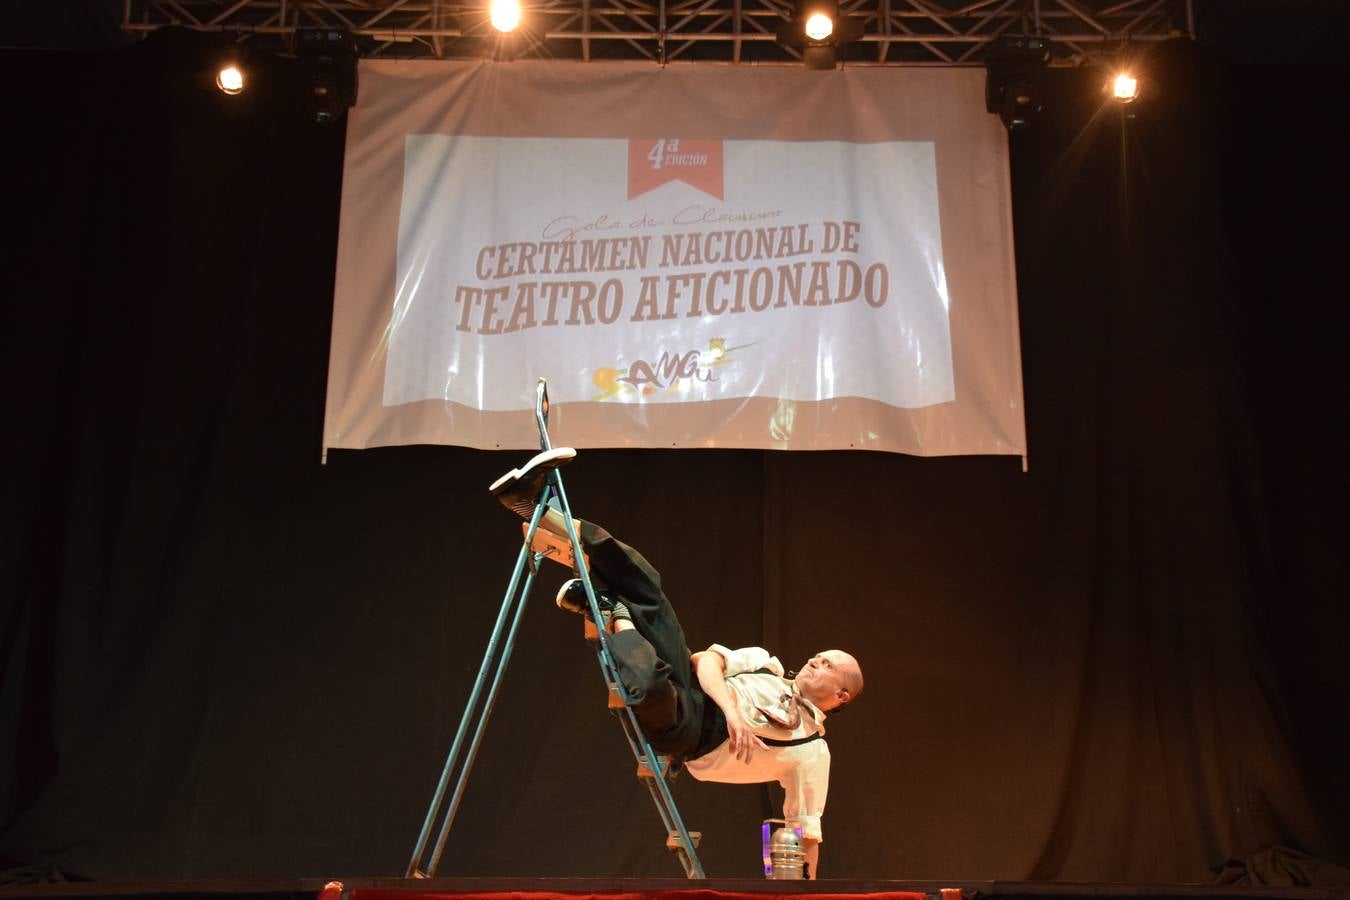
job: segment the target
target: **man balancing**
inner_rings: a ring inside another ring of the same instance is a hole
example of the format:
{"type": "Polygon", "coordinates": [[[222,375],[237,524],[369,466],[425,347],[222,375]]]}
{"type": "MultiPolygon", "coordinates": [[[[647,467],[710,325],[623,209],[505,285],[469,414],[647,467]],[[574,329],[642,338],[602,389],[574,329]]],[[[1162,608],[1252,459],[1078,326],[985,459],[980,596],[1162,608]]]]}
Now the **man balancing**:
{"type": "MultiPolygon", "coordinates": [[[[737,783],[777,782],[785,789],[784,818],[802,831],[808,878],[817,878],[821,824],[828,787],[830,752],[824,739],[826,714],[855,699],[863,689],[863,678],[857,660],[843,650],[825,650],[812,657],[794,677],[766,650],[756,647],[732,650],[717,643],[692,655],[673,607],[662,591],[659,574],[640,553],[592,523],[574,519],[574,527],[589,558],[591,578],[618,673],[630,692],[634,713],[655,750],[683,759],[685,768],[698,780],[737,783]]],[[[557,448],[536,454],[523,468],[510,470],[489,488],[508,509],[530,520],[551,471],[577,456],[573,448],[557,448]]],[[[560,609],[588,614],[585,589],[579,578],[564,583],[555,600],[560,609]]],[[[549,507],[539,526],[554,535],[567,536],[566,523],[559,509],[549,507]]]]}

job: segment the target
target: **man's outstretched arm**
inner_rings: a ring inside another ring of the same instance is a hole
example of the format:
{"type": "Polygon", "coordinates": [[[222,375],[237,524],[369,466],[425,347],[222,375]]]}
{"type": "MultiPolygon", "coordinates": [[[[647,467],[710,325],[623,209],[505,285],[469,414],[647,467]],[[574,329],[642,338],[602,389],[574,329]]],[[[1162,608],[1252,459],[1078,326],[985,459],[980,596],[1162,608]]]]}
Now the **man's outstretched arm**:
{"type": "Polygon", "coordinates": [[[719,652],[711,651],[701,651],[692,655],[691,659],[701,688],[721,709],[726,720],[732,750],[737,758],[748,764],[751,760],[756,749],[768,749],[748,726],[726,681],[726,662],[719,652]]]}

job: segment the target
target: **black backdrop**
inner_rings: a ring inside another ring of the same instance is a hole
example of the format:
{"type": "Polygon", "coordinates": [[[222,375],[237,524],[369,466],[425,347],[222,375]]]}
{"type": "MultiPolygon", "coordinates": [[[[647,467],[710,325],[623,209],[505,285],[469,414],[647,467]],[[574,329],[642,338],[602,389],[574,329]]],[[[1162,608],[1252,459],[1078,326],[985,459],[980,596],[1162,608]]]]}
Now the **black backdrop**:
{"type": "MultiPolygon", "coordinates": [[[[1092,72],[1046,72],[1046,116],[1011,144],[1031,471],[1009,458],[926,459],[867,453],[588,451],[566,470],[573,507],[641,547],[663,571],[692,643],[768,644],[791,664],[826,645],[855,650],[869,678],[866,697],[830,727],[835,765],[821,866],[826,877],[1211,881],[1263,848],[1286,847],[1327,861],[1350,859],[1350,791],[1340,735],[1347,725],[1345,467],[1333,453],[1344,394],[1346,149],[1343,99],[1327,71],[1235,65],[1184,42],[1152,54],[1164,93],[1128,125],[1101,104],[1092,72]]],[[[393,874],[402,872],[516,553],[517,525],[484,488],[525,454],[417,447],[319,455],[343,137],[267,91],[231,108],[178,82],[168,46],[121,54],[0,54],[7,151],[3,285],[7,375],[3,640],[0,856],[6,865],[45,863],[94,879],[393,874]]],[[[441,874],[676,874],[575,622],[550,606],[561,568],[539,585],[441,874]]],[[[712,875],[755,875],[759,819],[775,811],[768,789],[680,782],[676,792],[712,875]]]]}

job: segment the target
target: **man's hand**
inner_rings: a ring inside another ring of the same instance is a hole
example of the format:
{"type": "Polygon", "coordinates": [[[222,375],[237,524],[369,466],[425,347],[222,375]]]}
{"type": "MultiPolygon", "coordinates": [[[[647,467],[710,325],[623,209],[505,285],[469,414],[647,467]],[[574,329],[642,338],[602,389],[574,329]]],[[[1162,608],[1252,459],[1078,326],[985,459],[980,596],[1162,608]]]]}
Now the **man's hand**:
{"type": "Polygon", "coordinates": [[[702,690],[722,709],[727,724],[731,749],[737,758],[748,764],[751,760],[756,749],[767,749],[766,745],[749,729],[725,680],[726,662],[718,652],[701,651],[692,655],[691,660],[702,690]]]}
{"type": "Polygon", "coordinates": [[[755,749],[767,749],[766,745],[753,732],[746,723],[739,710],[733,705],[729,712],[724,709],[730,740],[730,748],[737,758],[747,764],[751,763],[755,749]]]}

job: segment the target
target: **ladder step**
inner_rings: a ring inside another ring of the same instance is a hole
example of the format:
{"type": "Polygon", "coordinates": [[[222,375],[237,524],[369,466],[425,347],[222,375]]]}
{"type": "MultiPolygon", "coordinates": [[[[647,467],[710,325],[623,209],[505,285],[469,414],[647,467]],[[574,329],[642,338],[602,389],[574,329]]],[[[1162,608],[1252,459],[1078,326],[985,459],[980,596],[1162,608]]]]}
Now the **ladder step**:
{"type": "MultiPolygon", "coordinates": [[[[637,765],[636,774],[639,779],[654,779],[658,777],[656,773],[651,767],[646,756],[639,756],[637,765]]],[[[657,754],[657,760],[660,771],[664,773],[667,781],[672,781],[679,770],[672,773],[670,765],[670,757],[665,754],[657,754]]]]}
{"type": "MultiPolygon", "coordinates": [[[[572,569],[576,569],[574,552],[569,539],[563,536],[555,535],[540,528],[536,532],[530,546],[532,552],[539,554],[572,569]]],[[[523,534],[528,534],[529,528],[529,523],[522,523],[523,534]]],[[[589,556],[583,553],[583,558],[589,567],[589,556]]]]}
{"type": "MultiPolygon", "coordinates": [[[[667,837],[666,841],[666,845],[668,849],[675,851],[684,850],[683,843],[678,832],[670,832],[667,837]]],[[[701,839],[701,832],[694,831],[690,831],[689,834],[690,839],[695,849],[699,846],[701,839]]]]}

